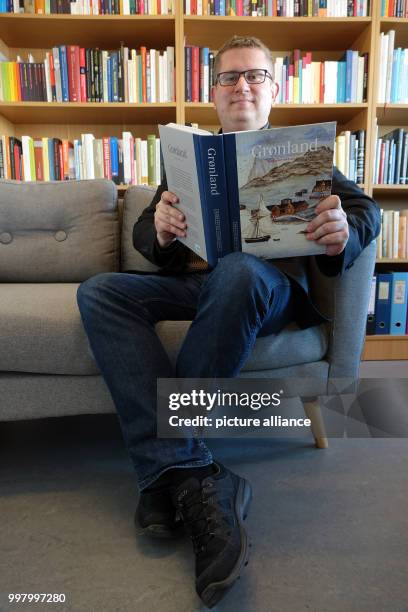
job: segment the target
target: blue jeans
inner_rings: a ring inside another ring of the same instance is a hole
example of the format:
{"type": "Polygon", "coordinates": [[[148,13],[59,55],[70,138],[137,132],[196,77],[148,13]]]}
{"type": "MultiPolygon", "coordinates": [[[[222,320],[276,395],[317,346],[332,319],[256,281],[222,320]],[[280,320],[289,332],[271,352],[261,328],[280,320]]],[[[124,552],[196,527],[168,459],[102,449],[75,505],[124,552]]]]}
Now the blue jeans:
{"type": "Polygon", "coordinates": [[[227,378],[237,376],[252,350],[256,337],[278,332],[293,319],[293,295],[289,279],[271,264],[247,254],[232,253],[221,260],[213,271],[206,274],[189,274],[178,276],[139,275],[124,273],[106,273],[98,275],[82,283],[78,290],[78,305],[94,357],[108,387],[117,410],[125,442],[136,471],[140,490],[146,488],[168,469],[175,467],[196,467],[211,464],[212,456],[203,441],[194,437],[183,439],[162,439],[156,437],[156,390],[157,378],[227,378]],[[155,331],[155,324],[163,320],[193,320],[183,343],[174,369],[155,331]]]}

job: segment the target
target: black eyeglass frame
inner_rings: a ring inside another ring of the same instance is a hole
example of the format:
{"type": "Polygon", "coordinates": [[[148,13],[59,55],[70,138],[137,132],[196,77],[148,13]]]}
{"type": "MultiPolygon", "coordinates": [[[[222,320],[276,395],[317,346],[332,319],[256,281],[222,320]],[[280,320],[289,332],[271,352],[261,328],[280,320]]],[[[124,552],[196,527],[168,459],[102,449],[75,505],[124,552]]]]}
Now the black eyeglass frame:
{"type": "Polygon", "coordinates": [[[222,87],[234,86],[237,84],[242,74],[244,77],[246,82],[250,85],[256,85],[264,83],[267,77],[273,81],[273,78],[269,71],[265,69],[249,69],[242,71],[227,71],[218,73],[215,81],[215,84],[219,83],[222,87]],[[253,71],[263,72],[264,76],[263,80],[256,83],[254,82],[249,82],[246,75],[250,72],[255,72],[253,71]],[[220,82],[219,77],[225,74],[236,74],[237,76],[235,83],[223,84],[220,82]]]}

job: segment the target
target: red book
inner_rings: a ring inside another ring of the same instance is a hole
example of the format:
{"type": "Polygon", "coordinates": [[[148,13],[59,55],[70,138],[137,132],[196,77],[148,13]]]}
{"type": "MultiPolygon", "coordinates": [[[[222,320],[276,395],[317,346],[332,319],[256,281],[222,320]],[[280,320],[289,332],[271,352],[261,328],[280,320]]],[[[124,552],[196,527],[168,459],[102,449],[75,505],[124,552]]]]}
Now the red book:
{"type": "Polygon", "coordinates": [[[21,165],[21,152],[19,146],[16,144],[14,144],[13,151],[14,162],[15,178],[17,180],[21,180],[21,171],[20,173],[21,165]]]}
{"type": "Polygon", "coordinates": [[[56,94],[56,87],[55,76],[54,61],[53,54],[49,52],[48,56],[49,64],[50,78],[50,82],[52,97],[52,101],[55,102],[57,101],[56,94]]]}
{"type": "Polygon", "coordinates": [[[110,153],[110,142],[109,137],[104,137],[102,138],[103,150],[103,159],[104,177],[108,179],[112,178],[111,166],[110,153]]]}
{"type": "Polygon", "coordinates": [[[320,98],[319,102],[322,103],[324,103],[324,82],[325,78],[324,69],[324,63],[322,60],[320,63],[320,98]]]}
{"type": "Polygon", "coordinates": [[[44,181],[43,162],[43,149],[41,140],[34,140],[33,143],[34,149],[35,171],[37,181],[44,181]]]}
{"type": "Polygon", "coordinates": [[[244,5],[243,0],[236,0],[236,12],[237,16],[243,16],[244,14],[244,5]]]}
{"type": "Polygon", "coordinates": [[[81,102],[80,68],[80,51],[79,46],[73,45],[67,45],[67,61],[68,69],[69,91],[69,96],[70,102],[81,102]]]}
{"type": "Polygon", "coordinates": [[[199,95],[200,78],[199,75],[199,46],[192,46],[192,102],[200,102],[199,95]]]}
{"type": "Polygon", "coordinates": [[[146,75],[146,55],[147,49],[143,45],[140,49],[140,52],[142,60],[142,101],[143,103],[147,102],[147,96],[146,75]]]}
{"type": "Polygon", "coordinates": [[[63,168],[63,172],[62,176],[64,180],[68,180],[70,177],[70,169],[69,165],[70,153],[70,149],[73,149],[73,144],[69,141],[67,139],[63,139],[62,142],[62,146],[63,168]]]}
{"type": "Polygon", "coordinates": [[[79,56],[80,78],[80,100],[83,102],[87,102],[86,74],[86,55],[85,48],[79,48],[79,56]]]}
{"type": "Polygon", "coordinates": [[[289,91],[289,78],[292,77],[292,84],[293,86],[294,68],[294,64],[290,63],[288,68],[287,83],[285,101],[287,103],[293,103],[293,99],[290,99],[289,96],[290,92],[289,91]]]}

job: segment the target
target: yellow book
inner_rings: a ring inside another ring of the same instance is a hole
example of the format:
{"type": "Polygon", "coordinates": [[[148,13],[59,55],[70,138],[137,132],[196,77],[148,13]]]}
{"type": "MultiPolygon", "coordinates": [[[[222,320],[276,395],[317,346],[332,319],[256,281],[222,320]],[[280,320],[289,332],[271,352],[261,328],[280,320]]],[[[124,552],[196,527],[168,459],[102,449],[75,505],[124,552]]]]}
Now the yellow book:
{"type": "Polygon", "coordinates": [[[49,162],[48,137],[42,137],[42,153],[43,165],[44,181],[50,181],[49,162]]]}
{"type": "Polygon", "coordinates": [[[293,78],[293,103],[298,103],[300,102],[299,97],[299,76],[298,78],[297,76],[293,78]]]}
{"type": "Polygon", "coordinates": [[[17,89],[17,85],[16,81],[15,74],[14,62],[7,62],[7,76],[9,84],[10,97],[10,101],[14,102],[18,101],[17,89]]]}

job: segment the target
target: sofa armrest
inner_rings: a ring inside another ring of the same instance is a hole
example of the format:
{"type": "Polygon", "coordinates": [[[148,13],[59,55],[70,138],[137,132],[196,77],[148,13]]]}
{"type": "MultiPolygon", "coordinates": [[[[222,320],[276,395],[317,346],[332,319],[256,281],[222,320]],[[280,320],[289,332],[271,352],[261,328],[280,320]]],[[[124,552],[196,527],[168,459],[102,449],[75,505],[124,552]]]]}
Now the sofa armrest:
{"type": "Polygon", "coordinates": [[[322,307],[322,311],[329,313],[332,318],[332,322],[329,326],[329,343],[327,357],[330,365],[329,372],[329,378],[357,378],[366,329],[367,312],[376,257],[376,242],[374,241],[365,248],[350,268],[341,276],[331,278],[323,277],[314,263],[313,283],[314,287],[314,300],[322,307]]]}

